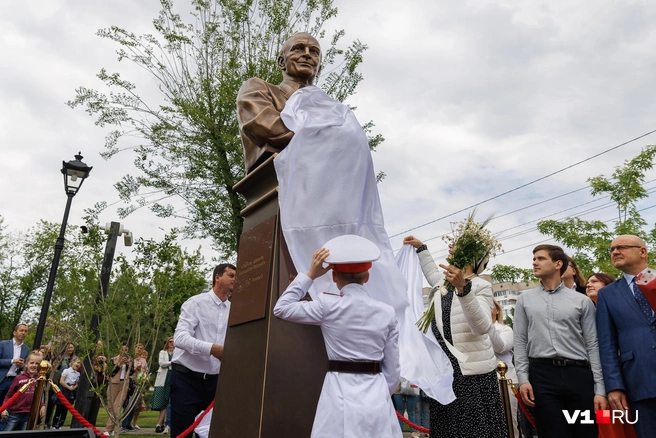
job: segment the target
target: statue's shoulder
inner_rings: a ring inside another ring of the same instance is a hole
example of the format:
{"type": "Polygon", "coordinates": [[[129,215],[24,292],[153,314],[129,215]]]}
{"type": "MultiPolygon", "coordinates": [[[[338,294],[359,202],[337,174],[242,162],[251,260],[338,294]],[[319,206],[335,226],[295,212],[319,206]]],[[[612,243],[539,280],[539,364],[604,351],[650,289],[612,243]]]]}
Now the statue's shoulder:
{"type": "Polygon", "coordinates": [[[255,91],[260,91],[269,90],[272,88],[278,88],[277,86],[269,83],[259,78],[255,77],[249,79],[243,83],[239,91],[238,96],[255,91]]]}

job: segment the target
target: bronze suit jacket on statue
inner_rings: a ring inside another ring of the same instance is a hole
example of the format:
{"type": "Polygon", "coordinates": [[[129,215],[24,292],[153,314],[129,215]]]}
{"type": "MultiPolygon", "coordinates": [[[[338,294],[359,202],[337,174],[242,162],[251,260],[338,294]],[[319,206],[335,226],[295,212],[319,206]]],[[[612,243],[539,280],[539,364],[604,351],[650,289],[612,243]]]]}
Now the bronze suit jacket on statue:
{"type": "Polygon", "coordinates": [[[287,101],[294,91],[293,87],[284,82],[277,86],[266,82],[258,78],[252,78],[245,82],[240,89],[237,98],[237,114],[244,151],[244,158],[246,173],[250,172],[269,157],[272,153],[281,151],[290,141],[294,133],[285,127],[281,119],[280,114],[284,108],[287,101]]]}

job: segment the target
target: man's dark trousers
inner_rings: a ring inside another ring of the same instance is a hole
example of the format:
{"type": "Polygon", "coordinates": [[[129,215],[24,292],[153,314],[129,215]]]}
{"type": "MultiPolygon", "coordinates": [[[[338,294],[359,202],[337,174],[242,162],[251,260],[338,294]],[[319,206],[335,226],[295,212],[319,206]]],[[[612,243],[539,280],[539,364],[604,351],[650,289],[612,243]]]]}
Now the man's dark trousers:
{"type": "Polygon", "coordinates": [[[578,366],[562,366],[540,363],[529,363],[529,380],[533,389],[535,405],[533,409],[539,438],[598,438],[598,428],[595,422],[594,393],[594,383],[592,371],[588,367],[578,366]],[[581,424],[581,414],[576,419],[575,424],[568,424],[563,410],[569,411],[569,415],[573,416],[575,410],[583,411],[588,410],[593,424],[581,424]]]}
{"type": "Polygon", "coordinates": [[[629,410],[632,416],[637,409],[638,413],[638,420],[634,425],[638,437],[656,437],[656,415],[652,414],[656,412],[656,398],[651,398],[651,399],[629,402],[629,410]]]}
{"type": "Polygon", "coordinates": [[[176,437],[187,429],[194,422],[197,415],[208,407],[215,397],[216,387],[218,379],[218,375],[209,376],[205,379],[201,373],[186,373],[172,368],[170,397],[171,407],[171,436],[176,437]]]}

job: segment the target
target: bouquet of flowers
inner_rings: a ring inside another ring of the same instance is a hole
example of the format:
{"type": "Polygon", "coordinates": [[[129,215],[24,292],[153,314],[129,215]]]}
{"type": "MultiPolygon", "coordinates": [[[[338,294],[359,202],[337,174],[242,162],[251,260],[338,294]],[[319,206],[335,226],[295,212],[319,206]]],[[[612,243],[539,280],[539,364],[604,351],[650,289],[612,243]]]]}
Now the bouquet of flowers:
{"type": "Polygon", "coordinates": [[[450,254],[446,259],[449,264],[458,268],[462,269],[466,266],[472,266],[476,273],[490,257],[496,256],[497,251],[501,251],[501,245],[496,237],[489,230],[485,228],[492,219],[492,215],[480,223],[474,221],[475,209],[466,219],[460,222],[451,223],[452,232],[451,235],[446,235],[442,238],[452,250],[450,254]]]}
{"type": "MultiPolygon", "coordinates": [[[[481,223],[476,222],[474,218],[476,210],[474,210],[464,221],[451,223],[452,231],[451,235],[446,235],[442,238],[449,246],[451,250],[450,254],[446,259],[449,264],[462,270],[466,266],[472,266],[475,273],[481,273],[490,257],[494,257],[498,251],[502,251],[500,242],[490,231],[485,228],[493,216],[489,217],[481,223]]],[[[417,327],[425,334],[435,316],[434,305],[432,301],[430,306],[416,323],[417,327]]],[[[444,284],[439,287],[439,291],[442,296],[446,295],[449,282],[445,280],[444,284]]]]}

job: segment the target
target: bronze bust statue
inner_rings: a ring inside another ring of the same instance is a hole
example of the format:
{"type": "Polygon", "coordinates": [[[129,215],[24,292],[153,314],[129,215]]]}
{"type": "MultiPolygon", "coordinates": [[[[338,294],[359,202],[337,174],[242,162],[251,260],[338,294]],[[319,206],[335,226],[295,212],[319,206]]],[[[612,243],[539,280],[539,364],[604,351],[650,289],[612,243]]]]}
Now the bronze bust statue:
{"type": "Polygon", "coordinates": [[[270,84],[258,78],[249,79],[240,88],[237,99],[237,114],[244,151],[245,172],[249,173],[269,157],[272,153],[280,151],[288,145],[294,134],[282,122],[280,115],[287,101],[295,91],[303,87],[312,85],[321,68],[321,49],[317,40],[308,33],[302,32],[291,36],[282,46],[277,62],[283,73],[283,81],[278,85],[270,84]]]}

